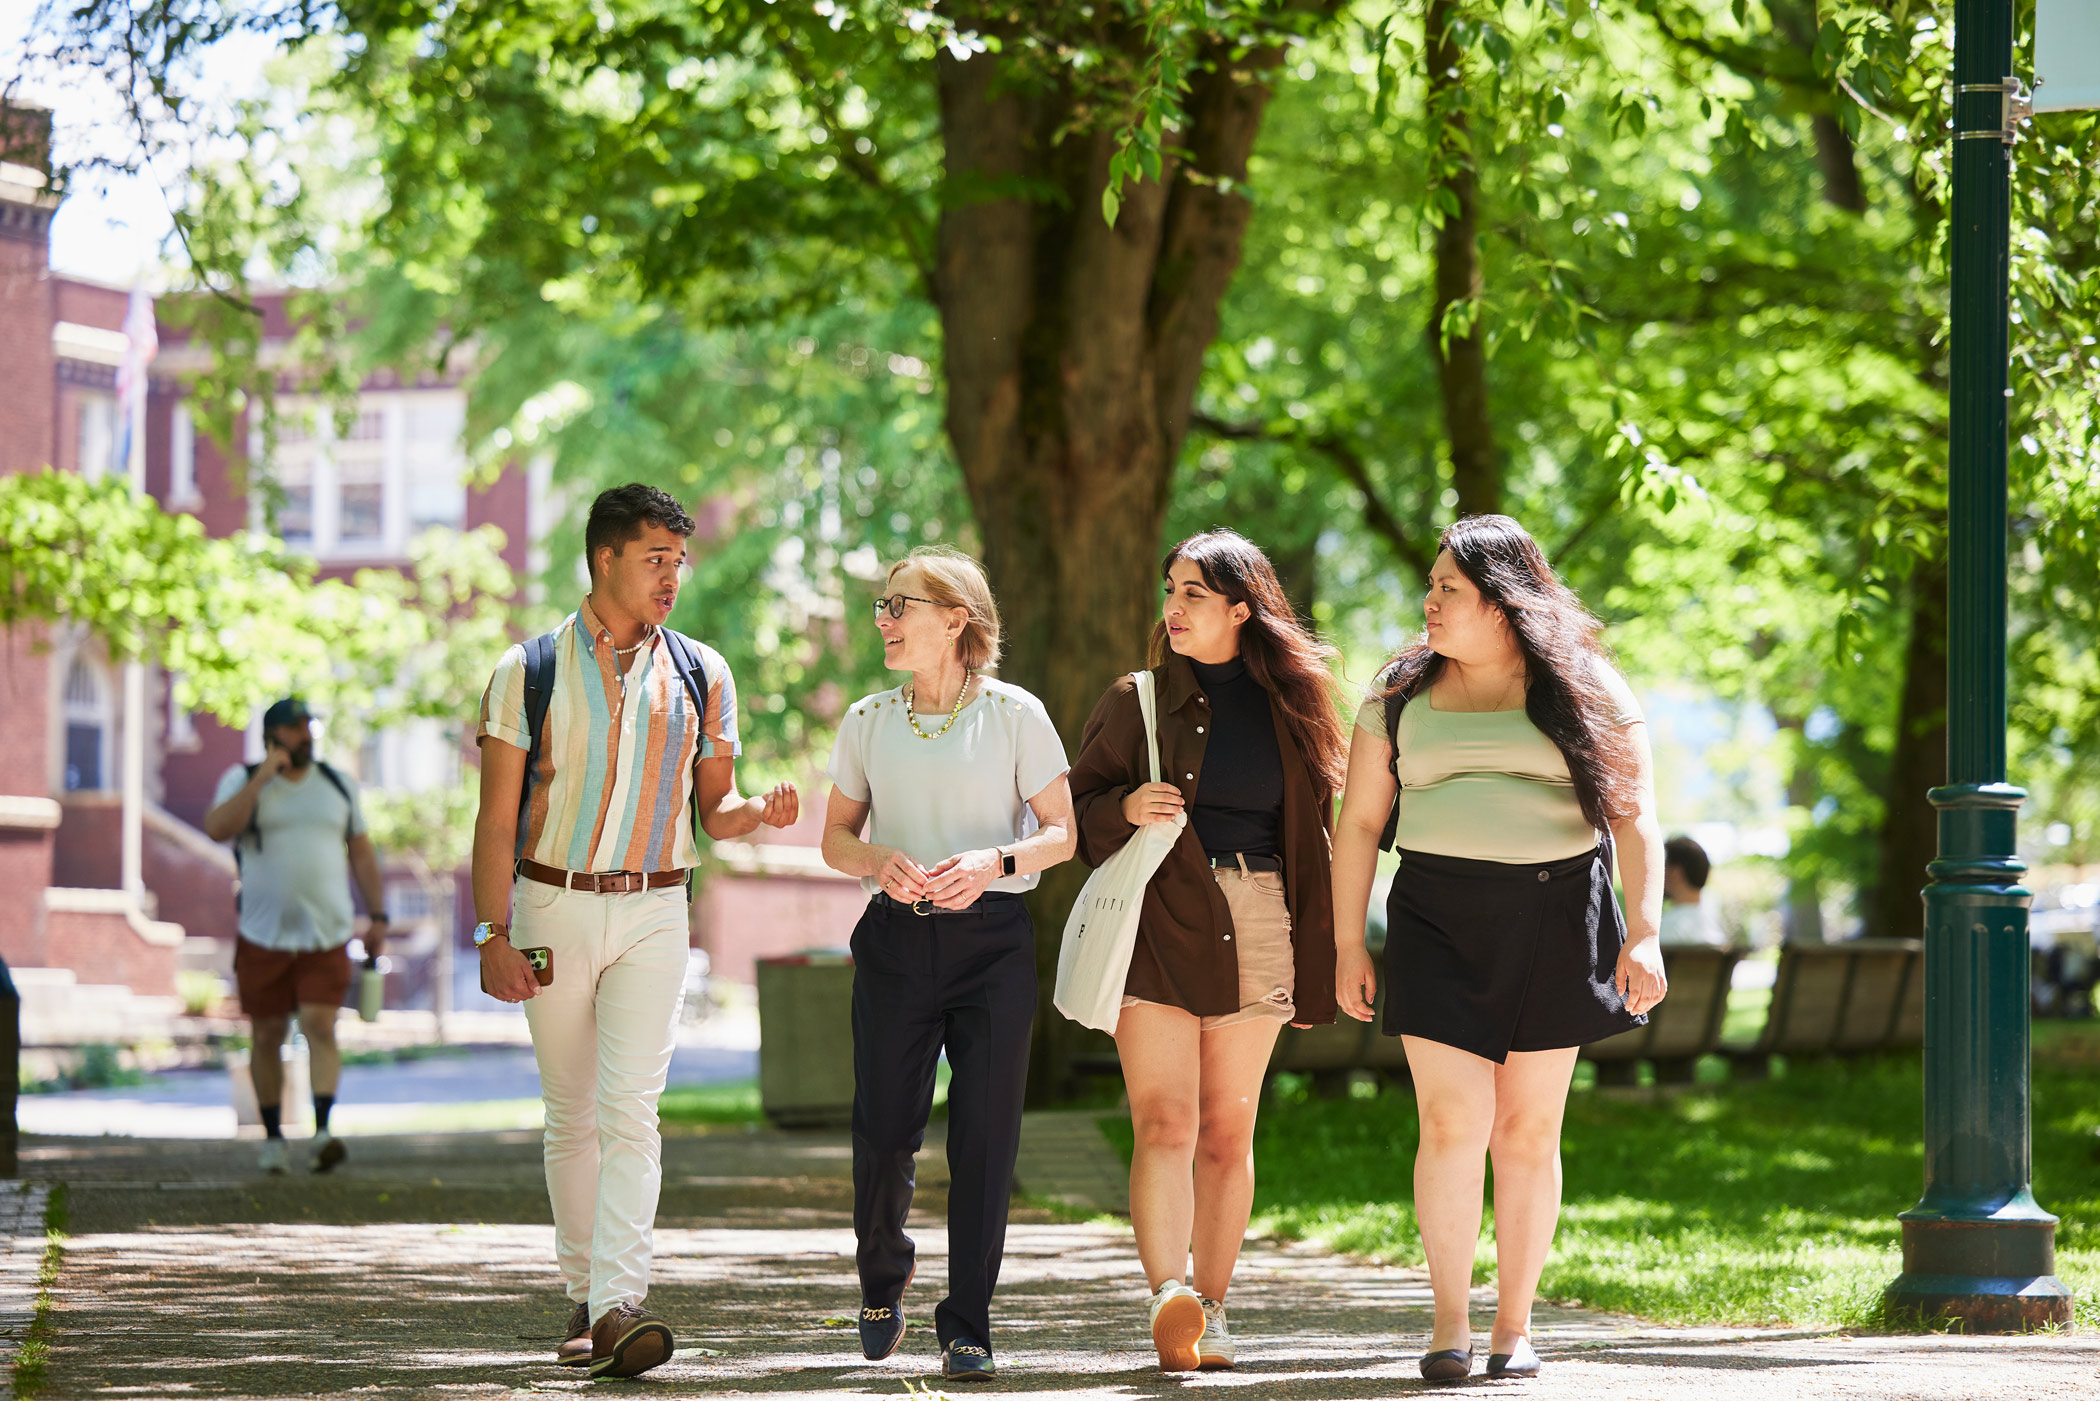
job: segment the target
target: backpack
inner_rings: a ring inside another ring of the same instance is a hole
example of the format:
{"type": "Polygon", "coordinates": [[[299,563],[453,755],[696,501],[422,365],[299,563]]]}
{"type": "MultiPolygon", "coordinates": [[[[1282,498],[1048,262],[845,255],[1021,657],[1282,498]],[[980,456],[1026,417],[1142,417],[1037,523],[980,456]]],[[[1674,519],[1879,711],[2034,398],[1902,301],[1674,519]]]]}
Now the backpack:
{"type": "MultiPolygon", "coordinates": [[[[527,753],[525,780],[521,787],[517,832],[520,845],[528,833],[531,796],[542,748],[542,735],[555,678],[555,635],[551,633],[534,637],[523,644],[525,666],[524,707],[530,743],[527,753]]],[[[698,727],[704,733],[708,680],[696,641],[666,627],[660,628],[676,670],[694,706],[698,727]]],[[[695,833],[700,830],[698,783],[694,783],[690,804],[695,833]]],[[[687,883],[690,896],[691,876],[687,883]]]]}
{"type": "MultiPolygon", "coordinates": [[[[255,851],[262,850],[263,839],[258,824],[260,801],[259,795],[246,826],[236,837],[233,844],[233,853],[236,864],[235,909],[237,914],[241,906],[241,879],[242,849],[247,840],[252,838],[255,851]]],[[[346,816],[344,837],[346,842],[353,836],[352,827],[356,810],[356,806],[342,777],[326,763],[316,759],[312,765],[342,797],[350,811],[346,816]]],[[[260,767],[260,763],[244,765],[245,776],[250,779],[260,767]]]]}
{"type": "Polygon", "coordinates": [[[1385,729],[1389,747],[1388,767],[1395,780],[1396,790],[1392,807],[1387,816],[1379,841],[1379,851],[1396,850],[1400,782],[1397,770],[1398,751],[1397,730],[1401,713],[1414,694],[1411,690],[1390,696],[1385,703],[1385,729]]]}

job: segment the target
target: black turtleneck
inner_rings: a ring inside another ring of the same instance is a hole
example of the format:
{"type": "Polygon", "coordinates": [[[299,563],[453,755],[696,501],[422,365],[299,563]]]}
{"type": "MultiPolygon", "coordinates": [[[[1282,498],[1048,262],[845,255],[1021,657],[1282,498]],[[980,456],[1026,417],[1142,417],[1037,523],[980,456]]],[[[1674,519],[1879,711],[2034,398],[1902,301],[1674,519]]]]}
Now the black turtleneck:
{"type": "Polygon", "coordinates": [[[1283,796],[1283,771],[1268,694],[1248,671],[1244,658],[1237,657],[1218,666],[1191,661],[1192,670],[1209,701],[1210,732],[1191,815],[1198,837],[1207,854],[1215,857],[1237,853],[1276,855],[1279,851],[1283,796]]]}

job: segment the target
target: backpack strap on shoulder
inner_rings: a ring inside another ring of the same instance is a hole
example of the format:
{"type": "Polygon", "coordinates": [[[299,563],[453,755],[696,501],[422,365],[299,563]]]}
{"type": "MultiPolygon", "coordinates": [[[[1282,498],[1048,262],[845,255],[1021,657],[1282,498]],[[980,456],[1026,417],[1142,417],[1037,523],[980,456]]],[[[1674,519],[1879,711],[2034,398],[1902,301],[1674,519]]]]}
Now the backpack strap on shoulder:
{"type": "Polygon", "coordinates": [[[697,718],[704,730],[709,682],[698,645],[693,639],[665,627],[662,631],[676,670],[692,701],[697,718]]]}
{"type": "MultiPolygon", "coordinates": [[[[699,743],[704,742],[709,683],[699,646],[694,640],[665,626],[662,632],[676,670],[692,703],[696,719],[696,756],[699,743]]],[[[701,830],[700,800],[697,779],[693,780],[691,791],[690,814],[696,840],[701,830]]],[[[692,890],[692,877],[689,871],[687,881],[687,893],[690,901],[692,890]]]]}
{"type": "Polygon", "coordinates": [[[341,775],[326,763],[317,759],[314,762],[317,769],[322,775],[336,790],[346,803],[345,836],[346,843],[351,837],[356,806],[341,775]]]}
{"type": "Polygon", "coordinates": [[[532,792],[538,775],[545,718],[548,712],[554,680],[556,655],[554,634],[543,634],[527,640],[523,645],[525,666],[524,687],[524,707],[529,743],[521,791],[516,841],[522,845],[526,838],[532,792]]]}
{"type": "Polygon", "coordinates": [[[1387,816],[1379,843],[1379,851],[1396,850],[1400,782],[1397,767],[1398,752],[1397,731],[1401,714],[1414,692],[1406,691],[1387,697],[1383,705],[1385,731],[1389,749],[1388,767],[1395,780],[1396,790],[1393,805],[1387,816]]]}
{"type": "MultiPolygon", "coordinates": [[[[259,800],[252,806],[247,824],[234,840],[233,847],[238,874],[241,849],[244,840],[252,838],[257,850],[261,849],[262,839],[257,818],[260,804],[259,800]]],[[[260,767],[260,763],[244,764],[245,777],[251,780],[260,767]]]]}

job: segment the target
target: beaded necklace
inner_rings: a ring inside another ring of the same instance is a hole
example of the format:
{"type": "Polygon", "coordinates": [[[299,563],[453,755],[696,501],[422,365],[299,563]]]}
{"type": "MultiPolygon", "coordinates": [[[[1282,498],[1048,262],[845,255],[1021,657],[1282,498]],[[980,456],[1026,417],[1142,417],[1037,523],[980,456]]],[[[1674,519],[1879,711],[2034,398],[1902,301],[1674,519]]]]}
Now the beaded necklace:
{"type": "Polygon", "coordinates": [[[921,727],[914,708],[914,687],[907,687],[903,698],[908,722],[913,733],[923,740],[933,740],[944,736],[952,727],[964,706],[975,671],[966,667],[965,678],[953,708],[941,729],[930,734],[921,727]]]}

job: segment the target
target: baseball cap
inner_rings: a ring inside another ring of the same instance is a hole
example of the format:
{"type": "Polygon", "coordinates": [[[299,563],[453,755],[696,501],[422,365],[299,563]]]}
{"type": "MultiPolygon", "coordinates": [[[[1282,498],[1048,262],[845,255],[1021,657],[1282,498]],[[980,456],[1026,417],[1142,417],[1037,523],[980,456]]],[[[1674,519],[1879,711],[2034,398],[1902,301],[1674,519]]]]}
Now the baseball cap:
{"type": "Polygon", "coordinates": [[[288,697],[271,704],[264,714],[262,723],[265,729],[283,725],[293,725],[313,719],[313,714],[302,699],[295,697],[288,697]]]}

